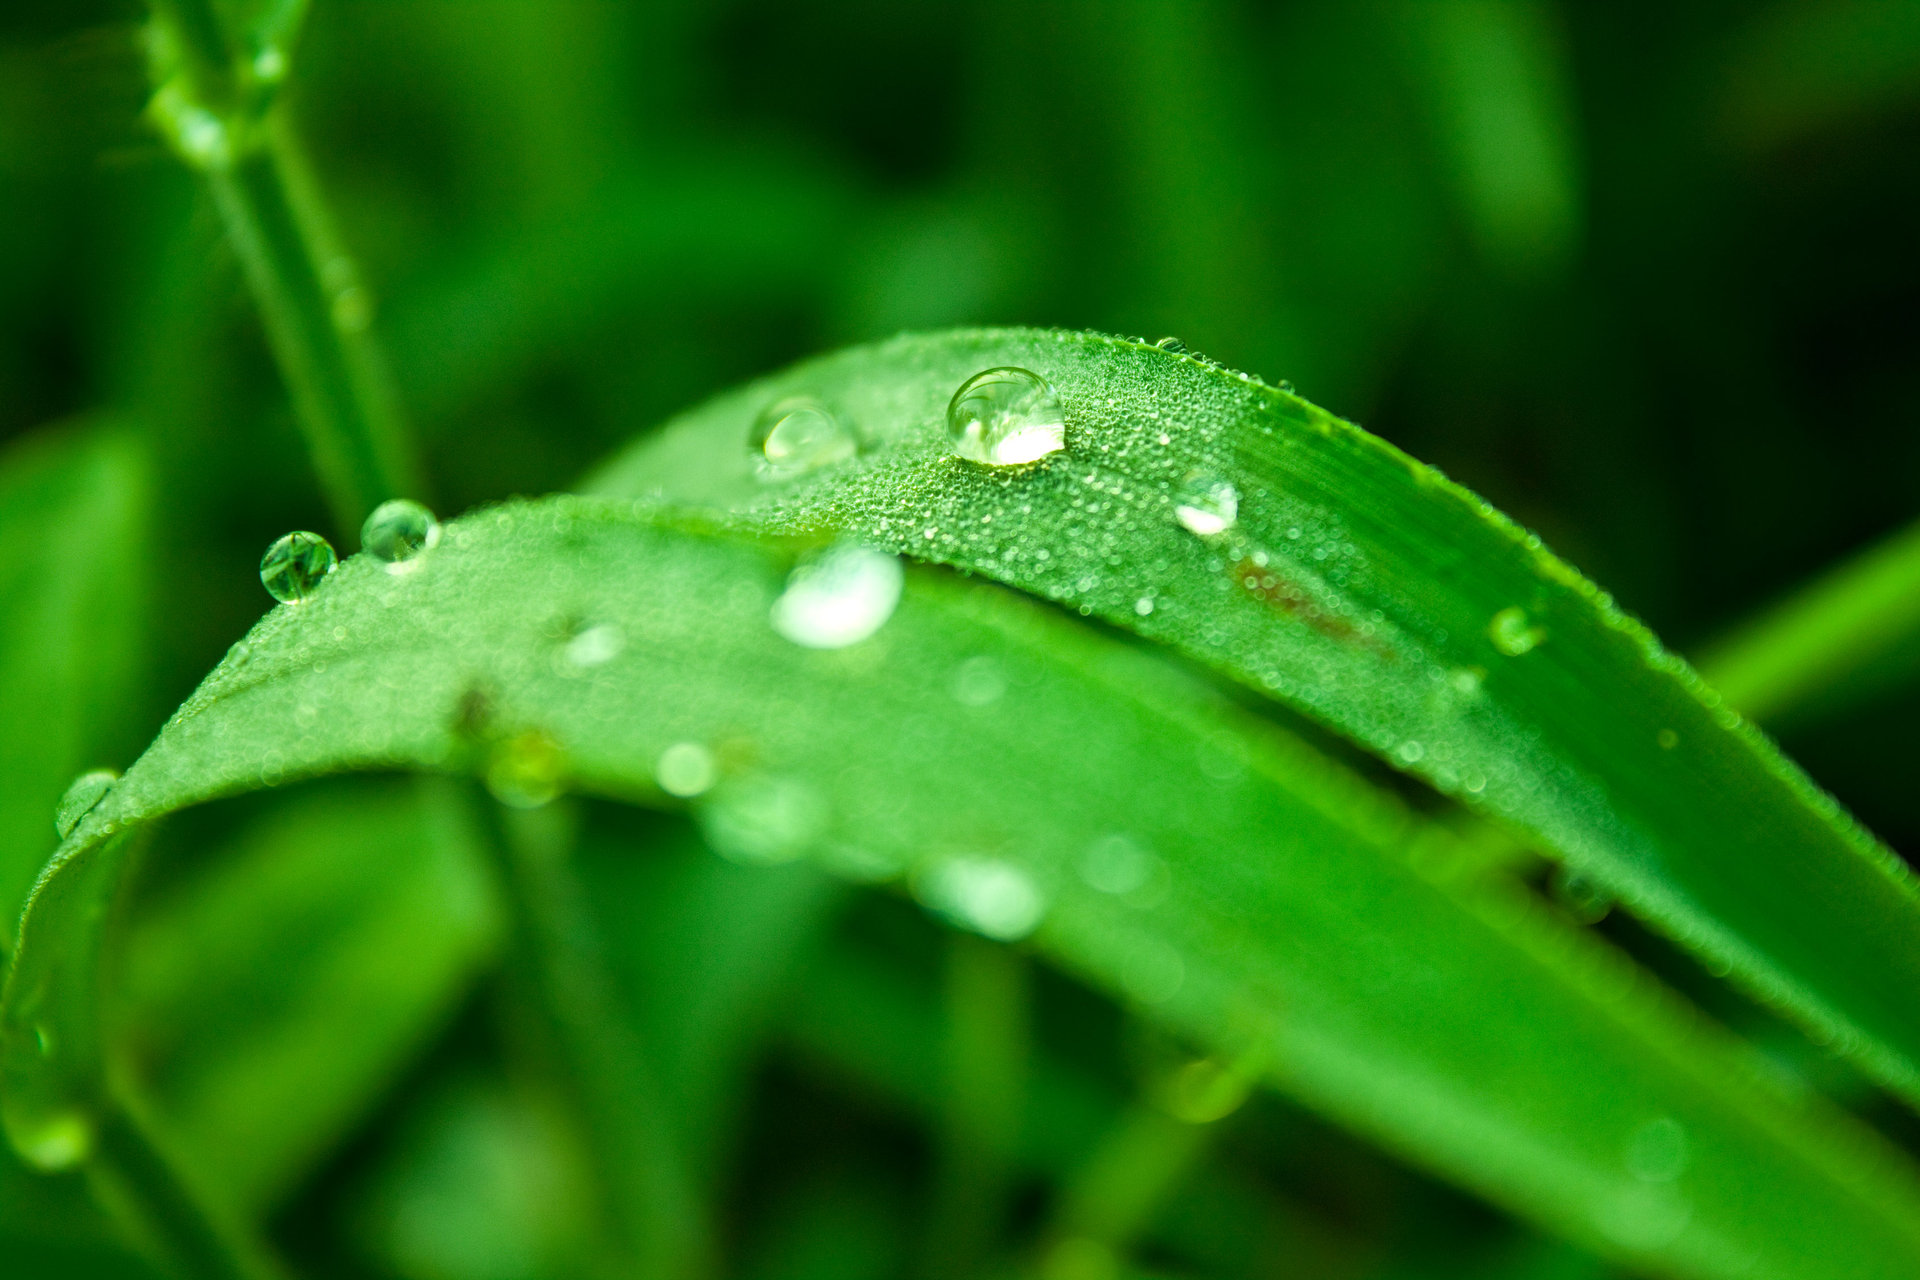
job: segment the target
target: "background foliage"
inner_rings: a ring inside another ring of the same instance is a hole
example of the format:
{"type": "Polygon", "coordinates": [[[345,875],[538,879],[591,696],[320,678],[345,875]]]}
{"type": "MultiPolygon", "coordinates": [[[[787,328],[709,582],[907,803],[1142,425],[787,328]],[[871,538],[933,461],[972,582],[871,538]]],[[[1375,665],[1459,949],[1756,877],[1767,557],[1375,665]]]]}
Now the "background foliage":
{"type": "MultiPolygon", "coordinates": [[[[996,321],[1162,334],[1302,392],[1438,465],[1534,529],[1683,652],[1693,652],[1818,569],[1903,523],[1920,504],[1915,382],[1920,9],[1890,4],[1224,3],[374,3],[319,3],[298,49],[289,103],[364,274],[437,509],[568,487],[615,446],[714,391],[813,351],[913,328],[996,321]]],[[[0,542],[0,603],[56,622],[63,662],[8,661],[0,869],[10,908],[54,842],[45,815],[80,767],[125,763],[265,606],[253,572],[261,547],[289,527],[332,529],[246,289],[204,192],[141,120],[148,89],[132,7],[15,0],[0,22],[0,428],[16,466],[0,501],[91,572],[36,580],[32,534],[0,542]]],[[[138,1057],[212,1162],[256,1163],[219,1174],[313,1273],[434,1278],[566,1274],[578,1261],[577,1172],[535,1065],[514,1062],[485,973],[502,927],[458,856],[459,822],[375,782],[342,782],[187,815],[163,834],[127,959],[138,1057]],[[356,979],[353,956],[396,960],[356,979]]],[[[667,1028],[733,1018],[739,1028],[673,1069],[705,1083],[728,1248],[748,1274],[883,1275],[908,1267],[926,1134],[938,934],[901,903],[713,864],[679,822],[591,808],[580,818],[605,897],[661,904],[606,924],[645,1017],[667,1028]],[[723,962],[702,921],[759,894],[782,932],[723,962]]],[[[1153,1245],[1169,1270],[1219,1273],[1596,1275],[1601,1264],[1534,1236],[1382,1154],[1268,1098],[1250,1108],[1157,1219],[1153,1245]]],[[[1866,698],[1836,693],[1777,725],[1789,749],[1898,850],[1916,847],[1914,685],[1866,698]]],[[[1059,1115],[1111,1107],[1164,1052],[1064,978],[1036,976],[1059,1115]]],[[[58,1267],[129,1275],[73,1186],[0,1177],[0,1233],[58,1267]]],[[[1906,1123],[1835,1067],[1814,1064],[1895,1133],[1906,1123]]],[[[1686,983],[1684,965],[1616,920],[1615,935],[1686,983]]]]}

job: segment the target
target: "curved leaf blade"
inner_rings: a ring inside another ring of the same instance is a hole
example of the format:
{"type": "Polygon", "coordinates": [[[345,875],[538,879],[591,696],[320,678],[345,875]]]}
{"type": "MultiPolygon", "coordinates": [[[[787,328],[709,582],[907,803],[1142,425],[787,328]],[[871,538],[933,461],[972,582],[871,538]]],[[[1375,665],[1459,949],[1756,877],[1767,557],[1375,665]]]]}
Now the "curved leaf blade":
{"type": "Polygon", "coordinates": [[[1920,1096],[1920,890],[1909,870],[1608,596],[1482,500],[1376,438],[1289,393],[1189,356],[1097,334],[988,329],[902,338],[809,361],[697,408],[614,460],[588,488],[720,509],[738,526],[773,532],[836,530],[913,557],[952,565],[1067,604],[1172,647],[1297,708],[1447,793],[1516,824],[1610,887],[1642,916],[1915,1100],[1920,1096]],[[997,473],[953,458],[942,429],[948,397],[973,372],[1003,364],[1032,368],[1051,380],[1065,408],[1069,448],[1024,473],[997,473]],[[774,486],[760,481],[746,443],[757,414],[796,395],[816,399],[864,438],[860,461],[774,486]],[[1238,522],[1219,536],[1199,537],[1176,521],[1175,496],[1190,474],[1235,486],[1238,522]]]}
{"type": "Polygon", "coordinates": [[[0,1025],[9,1126],[85,1104],[89,1070],[60,1051],[67,1025],[89,1021],[90,989],[60,980],[75,922],[95,917],[127,828],[186,804],[320,772],[354,768],[524,767],[519,753],[565,761],[575,786],[657,803],[654,764],[674,743],[710,743],[723,777],[702,804],[708,823],[739,818],[744,786],[778,779],[812,816],[795,844],[844,874],[925,876],[957,857],[990,857],[1029,881],[1050,902],[1036,944],[1172,1024],[1235,1053],[1265,1037],[1279,1082],[1328,1113],[1571,1237],[1673,1274],[1893,1278],[1920,1266],[1920,1183],[1884,1144],[1818,1100],[1781,1097],[1746,1052],[1699,1024],[1623,960],[1506,887],[1449,882],[1454,844],[1298,743],[1238,711],[1156,659],[986,586],[916,569],[897,612],[875,638],[835,652],[798,649],[767,621],[788,561],[780,552],[680,530],[625,505],[565,498],[464,518],[411,574],[354,558],[305,604],[276,609],[210,678],[63,849],[38,889],[0,1025]],[[1165,900],[1147,906],[1092,887],[1079,872],[1088,845],[1116,833],[1154,851],[1169,870],[1165,900]],[[955,672],[983,657],[998,669],[998,698],[955,700],[955,672]],[[1636,1155],[1650,1127],[1681,1134],[1683,1156],[1651,1169],[1636,1155]],[[611,656],[581,667],[570,638],[589,625],[621,640],[611,656]]]}

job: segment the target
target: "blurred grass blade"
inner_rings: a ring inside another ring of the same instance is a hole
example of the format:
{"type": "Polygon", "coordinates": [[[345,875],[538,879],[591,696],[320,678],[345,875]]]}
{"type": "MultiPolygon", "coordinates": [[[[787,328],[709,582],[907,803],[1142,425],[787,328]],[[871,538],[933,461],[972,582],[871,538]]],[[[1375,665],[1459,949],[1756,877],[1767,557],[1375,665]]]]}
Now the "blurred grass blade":
{"type": "Polygon", "coordinates": [[[1914,525],[1830,571],[1700,656],[1702,674],[1731,704],[1758,721],[1799,725],[1840,714],[1911,679],[1920,668],[1920,647],[1912,643],[1920,631],[1920,525],[1914,525]]]}
{"type": "Polygon", "coordinates": [[[1337,1119],[1576,1240],[1661,1272],[1707,1278],[1775,1272],[1813,1280],[1909,1277],[1920,1264],[1920,1182],[1884,1142],[1816,1098],[1784,1096],[1750,1051],[1730,1043],[1626,962],[1511,886],[1454,877],[1454,840],[1159,660],[986,585],[913,569],[897,608],[873,638],[838,649],[800,648],[768,623],[792,561],[778,550],[701,535],[625,503],[560,498],[466,517],[407,575],[356,557],[305,603],[275,609],[228,657],[63,847],[30,908],[0,1027],[9,1128],[24,1135],[88,1106],[89,1066],[60,1047],[92,1015],[82,936],[111,889],[113,834],[177,808],[278,780],[359,767],[479,768],[506,795],[550,794],[559,785],[661,803],[656,767],[735,859],[764,864],[807,856],[858,879],[899,878],[946,913],[1003,939],[1030,929],[1038,947],[1178,1029],[1235,1056],[1264,1040],[1279,1083],[1337,1119]],[[1130,888],[1115,877],[1115,858],[1152,874],[1130,888]]]}
{"type": "Polygon", "coordinates": [[[612,463],[591,487],[724,509],[733,523],[777,532],[834,529],[904,554],[946,563],[1052,598],[1173,647],[1309,714],[1447,793],[1514,822],[1617,893],[1635,911],[1915,1099],[1920,1088],[1920,899],[1912,874],[1610,598],[1484,502],[1376,438],[1291,395],[1192,357],[1101,335],[992,329],[900,338],[811,361],[699,407],[612,463]],[[975,371],[1011,364],[1050,379],[1064,410],[1069,448],[1023,475],[955,459],[942,426],[949,397],[975,371]],[[761,478],[747,440],[767,407],[798,396],[821,403],[865,444],[865,458],[770,485],[761,478]],[[1194,485],[1231,507],[1181,516],[1194,485]]]}
{"type": "Polygon", "coordinates": [[[128,706],[139,672],[144,615],[149,461],[127,433],[107,423],[75,424],[30,436],[0,455],[0,779],[0,911],[9,924],[0,933],[0,953],[12,951],[13,923],[37,872],[57,843],[53,822],[56,803],[80,770],[106,763],[98,755],[129,722],[128,706]]]}

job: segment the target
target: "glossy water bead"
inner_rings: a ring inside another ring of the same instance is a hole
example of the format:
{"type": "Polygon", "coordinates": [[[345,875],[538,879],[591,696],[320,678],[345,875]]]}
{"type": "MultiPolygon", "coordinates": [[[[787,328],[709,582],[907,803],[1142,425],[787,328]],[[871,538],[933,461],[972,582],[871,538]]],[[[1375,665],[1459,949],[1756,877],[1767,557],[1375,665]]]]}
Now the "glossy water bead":
{"type": "Polygon", "coordinates": [[[285,603],[297,603],[307,598],[325,577],[335,571],[338,562],[334,550],[325,538],[309,531],[295,531],[282,536],[268,548],[260,563],[260,577],[263,585],[276,600],[285,603]]]}
{"type": "Polygon", "coordinates": [[[441,537],[441,526],[430,510],[420,503],[406,499],[395,499],[383,503],[370,514],[362,528],[361,545],[367,553],[393,567],[409,561],[435,546],[441,537]]]}
{"type": "Polygon", "coordinates": [[[1179,523],[1191,532],[1204,537],[1216,536],[1231,528],[1237,521],[1239,510],[1239,493],[1230,482],[1210,472],[1195,470],[1185,477],[1175,494],[1175,515],[1179,523]]]}
{"type": "Polygon", "coordinates": [[[985,466],[1006,467],[1029,464],[1065,448],[1064,418],[1058,399],[1044,377],[1018,366],[987,369],[966,380],[951,399],[947,413],[947,431],[956,455],[985,466]]]}
{"type": "Polygon", "coordinates": [[[825,406],[810,398],[794,397],[774,403],[757,418],[749,443],[758,455],[757,472],[763,480],[782,480],[850,459],[858,451],[855,437],[825,406]]]}

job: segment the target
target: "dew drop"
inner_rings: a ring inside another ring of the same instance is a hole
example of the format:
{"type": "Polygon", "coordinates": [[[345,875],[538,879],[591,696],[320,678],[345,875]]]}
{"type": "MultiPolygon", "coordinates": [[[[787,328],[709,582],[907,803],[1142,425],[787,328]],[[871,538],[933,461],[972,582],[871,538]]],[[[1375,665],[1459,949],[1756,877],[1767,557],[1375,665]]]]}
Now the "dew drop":
{"type": "Polygon", "coordinates": [[[1426,756],[1426,750],[1424,744],[1417,740],[1410,739],[1399,743],[1394,753],[1397,759],[1406,764],[1411,765],[1420,762],[1426,756]]]}
{"type": "Polygon", "coordinates": [[[990,656],[980,655],[964,660],[955,671],[952,687],[953,698],[964,705],[976,707],[990,705],[1003,697],[1009,685],[1000,661],[990,656]]]}
{"type": "Polygon", "coordinates": [[[1161,337],[1153,345],[1162,350],[1177,354],[1184,353],[1188,350],[1186,344],[1176,337],[1170,335],[1161,337]]]}
{"type": "Polygon", "coordinates": [[[956,925],[1000,941],[1016,941],[1032,933],[1045,914],[1045,900],[1029,873],[1003,859],[965,856],[948,858],[929,869],[915,889],[919,897],[929,907],[956,925]]]}
{"type": "Polygon", "coordinates": [[[762,479],[770,481],[784,480],[847,460],[857,453],[857,440],[824,405],[810,398],[794,397],[775,402],[759,415],[750,436],[750,446],[758,456],[757,471],[762,479]]]}
{"type": "Polygon", "coordinates": [[[381,504],[369,515],[361,530],[361,545],[366,552],[387,565],[389,572],[399,572],[418,556],[437,545],[441,536],[441,526],[430,510],[420,503],[406,499],[393,499],[381,504]]]}
{"type": "Polygon", "coordinates": [[[1057,399],[1048,383],[1039,375],[1022,367],[1000,367],[979,372],[960,386],[947,407],[947,431],[956,455],[987,467],[1025,466],[1065,448],[1064,416],[1057,399]]]}
{"type": "Polygon", "coordinates": [[[1528,653],[1548,638],[1545,629],[1531,623],[1527,613],[1516,605],[1498,611],[1489,622],[1488,635],[1498,651],[1507,656],[1516,657],[1528,653]]]}
{"type": "Polygon", "coordinates": [[[698,811],[698,820],[710,846],[728,860],[748,865],[766,866],[790,862],[802,856],[818,840],[826,827],[828,812],[825,800],[811,786],[793,779],[765,774],[748,774],[715,787],[698,811]]]}
{"type": "Polygon", "coordinates": [[[619,655],[625,648],[626,636],[623,629],[611,622],[584,626],[576,632],[561,649],[560,657],[565,666],[574,670],[583,670],[603,665],[619,655]]]}
{"type": "Polygon", "coordinates": [[[783,636],[796,644],[815,649],[841,649],[869,638],[885,624],[899,603],[905,574],[898,558],[858,544],[833,547],[816,560],[799,565],[790,576],[785,590],[770,609],[773,627],[783,636]]]}
{"type": "Polygon", "coordinates": [[[559,796],[567,771],[565,752],[552,736],[540,730],[527,730],[503,741],[494,748],[487,765],[485,779],[489,790],[501,803],[516,808],[531,809],[543,806],[559,796]]]}
{"type": "Polygon", "coordinates": [[[86,1160],[92,1153],[95,1141],[95,1129],[91,1118],[80,1111],[61,1110],[28,1124],[8,1123],[9,1136],[20,1155],[31,1165],[43,1172],[58,1172],[72,1169],[86,1160]]]}
{"type": "Polygon", "coordinates": [[[1679,734],[1671,728],[1664,728],[1658,731],[1656,738],[1659,747],[1665,750],[1673,750],[1679,745],[1679,734]]]}
{"type": "Polygon", "coordinates": [[[1154,612],[1155,606],[1154,599],[1144,596],[1137,599],[1134,605],[1134,611],[1137,616],[1145,617],[1150,615],[1154,612]]]}
{"type": "Polygon", "coordinates": [[[1555,899],[1580,923],[1592,925],[1609,915],[1615,900],[1603,887],[1588,877],[1563,865],[1555,868],[1549,879],[1549,887],[1555,899]]]}
{"type": "Polygon", "coordinates": [[[712,752],[700,743],[681,741],[670,745],[662,752],[655,765],[654,773],[660,788],[668,794],[689,798],[703,794],[711,788],[717,779],[717,765],[712,752]]]}
{"type": "Polygon", "coordinates": [[[299,603],[311,595],[321,580],[336,570],[338,561],[334,550],[324,537],[308,531],[296,531],[280,537],[267,550],[260,563],[260,576],[262,583],[274,598],[283,603],[299,603]]]}
{"type": "Polygon", "coordinates": [[[54,825],[61,840],[67,838],[84,818],[102,802],[120,775],[111,769],[96,769],[81,774],[73,781],[57,803],[54,816],[54,825]]]}
{"type": "Polygon", "coordinates": [[[1239,493],[1231,483],[1209,472],[1196,470],[1188,473],[1181,483],[1174,497],[1176,518],[1183,527],[1202,537],[1214,537],[1235,526],[1239,511],[1239,493]]]}
{"type": "Polygon", "coordinates": [[[1685,1127],[1674,1117],[1662,1116],[1642,1124],[1631,1135],[1625,1148],[1625,1161],[1628,1171],[1643,1183],[1669,1183],[1679,1178],[1689,1164],[1689,1146],[1685,1127]]]}

